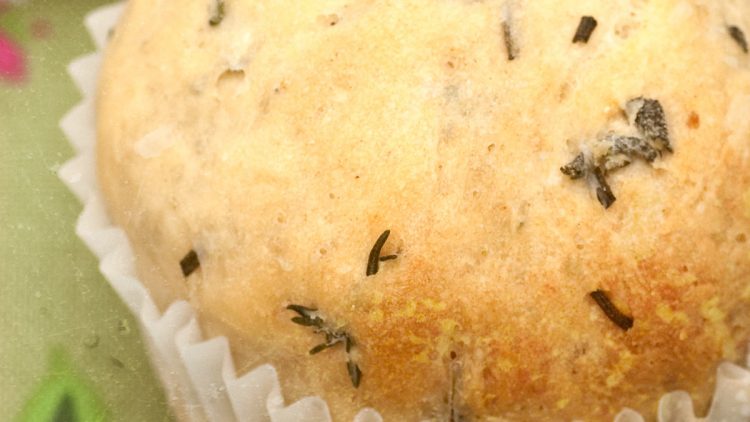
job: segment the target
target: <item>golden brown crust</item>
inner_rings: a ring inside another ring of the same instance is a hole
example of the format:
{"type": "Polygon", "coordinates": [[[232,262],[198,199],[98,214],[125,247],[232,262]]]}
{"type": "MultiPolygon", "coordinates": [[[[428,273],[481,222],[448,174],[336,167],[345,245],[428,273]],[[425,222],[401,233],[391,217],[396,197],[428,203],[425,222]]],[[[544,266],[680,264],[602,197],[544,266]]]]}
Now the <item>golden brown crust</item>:
{"type": "Polygon", "coordinates": [[[725,32],[728,23],[750,29],[750,7],[722,1],[512,2],[443,0],[302,2],[226,1],[226,18],[216,28],[208,25],[211,1],[189,1],[179,8],[132,0],[104,62],[98,107],[98,174],[112,218],[127,231],[136,252],[140,274],[161,306],[185,297],[198,309],[208,335],[228,334],[240,371],[268,361],[278,367],[287,401],[313,393],[325,397],[336,420],[348,420],[361,406],[375,406],[388,421],[445,416],[453,409],[473,418],[503,416],[513,420],[605,419],[625,406],[653,415],[659,395],[678,388],[691,392],[699,412],[706,409],[716,366],[721,359],[739,360],[750,337],[750,120],[750,60],[725,32]],[[624,122],[623,104],[637,95],[657,99],[664,108],[674,151],[649,164],[639,161],[607,177],[618,201],[605,211],[585,182],[570,180],[558,171],[587,141],[624,122]],[[291,322],[290,303],[317,307],[331,324],[342,327],[357,340],[354,355],[364,374],[358,390],[351,387],[343,346],[307,356],[323,336],[291,322]],[[627,332],[610,322],[588,293],[604,289],[618,308],[635,320],[627,332]],[[382,251],[399,257],[381,264],[376,276],[364,276],[368,255],[375,240],[386,228],[392,231],[382,251]],[[595,16],[599,24],[587,45],[570,43],[583,14],[595,16]],[[510,63],[503,49],[501,18],[510,16],[519,55],[510,63]],[[192,247],[200,255],[201,269],[184,279],[178,263],[192,247]]]}

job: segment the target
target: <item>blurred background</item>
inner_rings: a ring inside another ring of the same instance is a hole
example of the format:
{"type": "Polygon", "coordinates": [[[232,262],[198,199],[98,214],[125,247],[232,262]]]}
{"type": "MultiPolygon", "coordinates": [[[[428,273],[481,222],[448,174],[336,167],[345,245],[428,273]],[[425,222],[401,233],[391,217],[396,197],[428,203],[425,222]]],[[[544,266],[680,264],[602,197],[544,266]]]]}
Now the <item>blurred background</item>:
{"type": "Polygon", "coordinates": [[[158,421],[171,420],[162,391],[148,362],[136,322],[99,273],[96,260],[74,233],[75,222],[83,207],[57,177],[56,172],[62,163],[72,157],[72,150],[59,127],[59,119],[82,98],[66,72],[66,65],[76,57],[93,51],[94,47],[83,25],[85,13],[111,2],[98,0],[0,0],[0,421],[158,421]]]}

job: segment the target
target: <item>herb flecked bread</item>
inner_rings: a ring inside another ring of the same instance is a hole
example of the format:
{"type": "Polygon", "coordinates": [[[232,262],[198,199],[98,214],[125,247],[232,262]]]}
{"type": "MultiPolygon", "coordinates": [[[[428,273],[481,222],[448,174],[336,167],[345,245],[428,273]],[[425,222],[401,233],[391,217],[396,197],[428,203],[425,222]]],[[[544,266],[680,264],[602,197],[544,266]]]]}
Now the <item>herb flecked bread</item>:
{"type": "Polygon", "coordinates": [[[228,336],[239,372],[270,362],[278,369],[287,401],[318,394],[328,402],[334,420],[350,420],[360,407],[373,406],[388,420],[572,420],[607,420],[626,405],[652,418],[661,394],[683,388],[693,396],[698,414],[707,410],[717,363],[745,357],[750,333],[750,66],[745,35],[750,29],[750,3],[738,1],[658,0],[604,1],[332,0],[324,1],[194,0],[179,3],[131,0],[109,47],[101,77],[98,104],[98,176],[112,219],[126,230],[136,253],[139,273],[161,307],[183,297],[195,306],[206,334],[228,336]]]}

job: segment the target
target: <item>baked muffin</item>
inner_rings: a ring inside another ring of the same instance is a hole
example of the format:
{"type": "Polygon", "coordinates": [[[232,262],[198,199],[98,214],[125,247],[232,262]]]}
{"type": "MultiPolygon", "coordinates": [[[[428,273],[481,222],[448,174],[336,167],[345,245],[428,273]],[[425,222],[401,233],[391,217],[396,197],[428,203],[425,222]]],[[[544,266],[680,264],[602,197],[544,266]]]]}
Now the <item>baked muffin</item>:
{"type": "Polygon", "coordinates": [[[750,4],[735,1],[661,0],[599,1],[335,0],[316,2],[229,0],[193,0],[180,3],[131,0],[110,44],[100,80],[98,103],[98,177],[112,219],[125,230],[135,250],[139,274],[161,307],[185,298],[196,308],[206,335],[227,335],[240,373],[267,362],[277,367],[287,400],[318,394],[326,400],[334,420],[349,420],[363,406],[375,407],[386,420],[571,420],[607,420],[626,405],[652,418],[660,395],[679,388],[690,393],[700,414],[707,409],[719,361],[740,361],[750,339],[750,66],[744,30],[750,30],[750,4]]]}

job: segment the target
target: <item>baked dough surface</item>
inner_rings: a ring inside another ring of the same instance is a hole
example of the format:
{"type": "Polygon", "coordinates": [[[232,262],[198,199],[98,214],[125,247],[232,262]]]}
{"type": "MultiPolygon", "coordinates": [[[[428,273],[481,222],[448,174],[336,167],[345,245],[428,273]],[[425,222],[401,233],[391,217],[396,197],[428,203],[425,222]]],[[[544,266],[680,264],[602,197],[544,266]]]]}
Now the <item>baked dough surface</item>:
{"type": "Polygon", "coordinates": [[[225,0],[224,20],[212,27],[213,0],[158,1],[131,0],[109,47],[101,76],[98,103],[98,176],[112,219],[126,230],[135,250],[140,275],[162,308],[182,297],[197,307],[206,335],[227,335],[240,373],[268,361],[277,367],[288,402],[313,393],[327,400],[334,420],[349,420],[362,406],[373,406],[388,420],[444,419],[452,412],[474,420],[495,416],[516,420],[606,420],[626,405],[653,417],[659,395],[680,388],[692,393],[698,413],[706,410],[718,361],[743,359],[750,333],[750,60],[727,31],[729,24],[750,32],[750,4],[737,1],[577,1],[359,0],[295,1],[225,0]],[[624,103],[639,96],[658,100],[664,110],[673,149],[649,164],[641,160],[606,176],[618,201],[605,211],[586,181],[570,179],[559,171],[591,140],[625,124],[624,103]],[[316,307],[329,323],[345,329],[357,342],[352,354],[363,373],[359,388],[352,387],[342,344],[310,357],[307,352],[324,337],[290,321],[289,303],[316,307]],[[588,294],[596,289],[607,291],[617,308],[635,320],[627,332],[611,322],[588,294]],[[387,228],[392,232],[381,253],[398,255],[372,276],[364,275],[369,252],[378,236],[387,228]],[[593,16],[599,22],[588,43],[571,43],[581,16],[593,16]],[[178,263],[193,248],[201,268],[184,278],[178,263]],[[508,61],[502,22],[507,22],[517,55],[508,61]]]}

